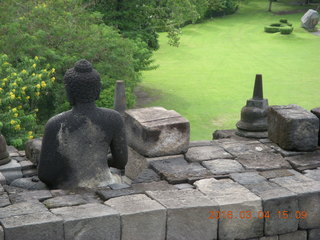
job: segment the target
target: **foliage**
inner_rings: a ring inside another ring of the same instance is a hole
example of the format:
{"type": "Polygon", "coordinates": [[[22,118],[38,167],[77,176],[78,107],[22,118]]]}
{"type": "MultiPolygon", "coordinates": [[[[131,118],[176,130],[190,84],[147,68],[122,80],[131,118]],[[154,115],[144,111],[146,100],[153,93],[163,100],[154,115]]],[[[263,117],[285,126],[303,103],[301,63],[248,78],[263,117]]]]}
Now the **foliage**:
{"type": "Polygon", "coordinates": [[[264,29],[265,32],[269,33],[273,33],[280,32],[282,34],[288,34],[292,33],[293,29],[292,24],[287,21],[289,20],[285,19],[280,19],[279,22],[270,24],[269,26],[265,26],[264,29]]]}
{"type": "MultiPolygon", "coordinates": [[[[0,10],[2,14],[0,17],[0,52],[6,53],[9,57],[10,62],[16,67],[24,56],[31,57],[40,56],[44,59],[42,67],[48,63],[57,69],[57,74],[58,84],[54,89],[54,93],[47,98],[42,100],[43,107],[41,117],[44,120],[54,113],[51,111],[59,112],[68,109],[62,81],[64,72],[74,64],[77,60],[85,58],[93,63],[93,65],[101,75],[104,89],[111,88],[115,83],[115,81],[120,79],[125,81],[128,93],[127,97],[129,107],[134,101],[133,89],[140,80],[140,71],[150,69],[151,59],[152,52],[148,50],[146,43],[142,39],[138,38],[133,41],[127,38],[123,38],[118,32],[111,27],[105,25],[103,21],[103,15],[98,12],[89,12],[83,6],[78,4],[76,0],[48,0],[44,1],[20,0],[13,1],[9,0],[3,0],[0,4],[0,10]],[[44,110],[52,110],[45,113],[44,110]]],[[[110,91],[104,90],[102,94],[103,101],[99,102],[105,107],[112,107],[113,95],[110,91]]]]}
{"type": "Polygon", "coordinates": [[[288,34],[291,34],[293,30],[293,27],[289,26],[284,27],[280,28],[280,33],[282,34],[286,34],[284,35],[288,34]]]}
{"type": "Polygon", "coordinates": [[[206,15],[206,17],[213,17],[218,16],[235,13],[239,6],[239,1],[237,0],[208,0],[208,9],[206,15]]]}
{"type": "Polygon", "coordinates": [[[37,112],[40,107],[41,99],[45,96],[50,94],[55,84],[56,80],[54,76],[55,68],[49,69],[49,65],[44,68],[39,68],[40,61],[37,56],[33,59],[23,58],[16,69],[8,61],[8,56],[3,54],[0,57],[0,91],[1,95],[0,104],[0,126],[2,126],[1,132],[6,137],[7,143],[21,149],[24,143],[28,139],[32,139],[37,129],[37,112]]]}

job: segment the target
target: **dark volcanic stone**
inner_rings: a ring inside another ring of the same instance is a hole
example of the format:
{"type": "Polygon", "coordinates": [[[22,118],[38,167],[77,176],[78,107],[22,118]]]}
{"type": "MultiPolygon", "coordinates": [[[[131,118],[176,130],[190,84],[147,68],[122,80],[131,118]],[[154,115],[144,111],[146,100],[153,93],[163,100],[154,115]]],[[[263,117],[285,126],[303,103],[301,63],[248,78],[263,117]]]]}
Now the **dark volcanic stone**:
{"type": "Polygon", "coordinates": [[[167,182],[165,181],[159,181],[159,182],[141,183],[137,184],[133,184],[132,186],[134,190],[140,193],[143,193],[147,191],[162,191],[171,190],[175,189],[175,187],[167,182]]]}
{"type": "Polygon", "coordinates": [[[290,164],[279,154],[261,152],[257,153],[241,154],[236,160],[242,164],[246,169],[251,170],[269,170],[283,168],[291,168],[290,164]]]}
{"type": "Polygon", "coordinates": [[[295,156],[289,157],[284,158],[289,161],[293,167],[294,168],[299,171],[302,171],[308,169],[313,169],[319,167],[320,167],[320,151],[316,151],[316,152],[309,153],[302,155],[295,156]]]}
{"type": "Polygon", "coordinates": [[[146,183],[150,182],[159,181],[161,180],[159,176],[156,172],[151,169],[145,169],[136,177],[138,178],[134,179],[132,183],[146,183]]]}
{"type": "Polygon", "coordinates": [[[197,162],[192,163],[188,163],[187,161],[182,158],[178,158],[174,159],[171,159],[155,161],[151,162],[151,167],[162,177],[172,184],[186,183],[190,178],[194,181],[204,178],[212,177],[214,175],[210,171],[203,167],[197,162]]]}
{"type": "Polygon", "coordinates": [[[13,181],[10,185],[11,186],[21,188],[28,190],[48,190],[48,187],[42,182],[38,179],[34,177],[29,177],[31,178],[20,178],[13,181]]]}
{"type": "Polygon", "coordinates": [[[52,198],[52,196],[49,190],[35,190],[33,191],[25,191],[15,194],[9,194],[9,197],[12,203],[16,203],[28,201],[33,200],[37,200],[42,201],[47,199],[52,198]]]}
{"type": "MultiPolygon", "coordinates": [[[[315,108],[310,111],[314,114],[320,119],[320,107],[316,108],[315,108]]],[[[318,145],[320,145],[320,130],[319,128],[318,139],[318,145]]]]}
{"type": "Polygon", "coordinates": [[[44,201],[43,203],[46,207],[50,209],[52,208],[56,208],[70,206],[74,206],[88,203],[82,196],[78,194],[73,194],[75,195],[68,195],[55,197],[44,201]]]}
{"type": "Polygon", "coordinates": [[[313,114],[299,106],[295,105],[288,105],[286,106],[272,106],[269,108],[268,119],[269,126],[268,131],[269,139],[278,144],[282,148],[286,150],[306,151],[310,151],[315,150],[318,144],[319,123],[319,119],[313,114]]]}
{"type": "Polygon", "coordinates": [[[72,110],[61,113],[53,117],[47,122],[41,148],[41,153],[38,168],[38,173],[39,179],[45,183],[51,188],[63,188],[70,189],[80,187],[93,188],[102,187],[115,182],[115,178],[111,174],[109,167],[124,169],[128,158],[124,123],[120,114],[114,110],[96,107],[95,102],[99,97],[101,86],[101,81],[98,73],[87,60],[82,59],[75,64],[74,68],[67,70],[64,79],[68,100],[72,106],[72,110]],[[106,161],[110,149],[113,157],[108,161],[106,161]]]}
{"type": "Polygon", "coordinates": [[[137,192],[134,190],[130,188],[131,189],[125,188],[127,189],[111,190],[99,190],[97,191],[97,195],[104,201],[105,201],[112,198],[128,195],[136,194],[137,192]]]}
{"type": "Polygon", "coordinates": [[[11,204],[7,193],[6,192],[2,192],[1,194],[0,192],[0,208],[7,206],[11,204]]]}

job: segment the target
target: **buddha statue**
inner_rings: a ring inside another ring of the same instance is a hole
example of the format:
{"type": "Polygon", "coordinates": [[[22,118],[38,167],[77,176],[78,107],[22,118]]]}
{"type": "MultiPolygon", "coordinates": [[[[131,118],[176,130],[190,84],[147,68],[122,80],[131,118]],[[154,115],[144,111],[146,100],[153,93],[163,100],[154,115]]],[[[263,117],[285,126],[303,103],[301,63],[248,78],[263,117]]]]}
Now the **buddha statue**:
{"type": "Polygon", "coordinates": [[[51,118],[46,124],[38,168],[38,173],[39,179],[45,183],[51,188],[76,188],[80,187],[89,188],[103,187],[116,182],[116,179],[110,171],[110,167],[124,169],[128,158],[127,146],[124,123],[120,114],[114,110],[96,107],[95,102],[99,97],[101,86],[101,81],[98,73],[87,60],[79,60],[75,66],[67,71],[64,77],[64,81],[68,99],[72,106],[71,110],[59,114],[51,118]],[[111,151],[112,157],[108,160],[107,155],[111,151]]]}

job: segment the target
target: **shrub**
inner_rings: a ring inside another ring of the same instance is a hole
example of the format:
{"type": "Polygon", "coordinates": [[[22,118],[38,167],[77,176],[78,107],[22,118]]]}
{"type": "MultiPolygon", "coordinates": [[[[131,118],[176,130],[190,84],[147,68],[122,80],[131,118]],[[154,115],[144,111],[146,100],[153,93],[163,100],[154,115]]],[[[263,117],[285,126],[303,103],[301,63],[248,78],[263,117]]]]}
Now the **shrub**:
{"type": "Polygon", "coordinates": [[[27,139],[32,139],[38,128],[37,125],[37,114],[41,98],[49,94],[55,84],[56,80],[54,76],[55,68],[49,69],[49,65],[44,68],[39,68],[40,62],[38,56],[33,59],[22,58],[18,68],[14,68],[11,63],[8,62],[8,56],[4,54],[0,54],[0,91],[1,95],[0,104],[0,126],[2,127],[1,131],[9,144],[21,149],[27,139]]]}
{"type": "Polygon", "coordinates": [[[266,26],[264,29],[265,32],[270,33],[274,33],[279,32],[279,27],[271,26],[266,26]]]}
{"type": "Polygon", "coordinates": [[[280,28],[281,35],[282,34],[291,34],[293,30],[293,27],[287,26],[288,27],[284,27],[280,28]]]}
{"type": "MultiPolygon", "coordinates": [[[[152,52],[148,49],[147,44],[143,41],[142,36],[134,40],[121,36],[118,32],[111,27],[105,25],[103,21],[103,15],[97,12],[89,12],[82,6],[77,4],[78,0],[48,0],[44,1],[22,0],[10,1],[12,0],[3,0],[0,4],[0,11],[2,14],[0,20],[0,51],[7,54],[11,63],[16,67],[20,62],[22,57],[26,56],[28,57],[41,56],[45,60],[39,64],[39,67],[45,67],[47,63],[57,69],[57,86],[53,89],[53,93],[47,96],[41,100],[42,107],[38,116],[44,121],[55,113],[66,110],[70,107],[66,101],[64,87],[62,81],[63,76],[66,70],[72,67],[77,60],[84,58],[90,61],[100,74],[104,88],[109,88],[113,86],[116,80],[124,80],[129,93],[127,97],[129,108],[134,100],[133,89],[140,80],[140,71],[149,69],[151,62],[152,52]]],[[[103,97],[109,99],[103,103],[111,103],[113,98],[113,94],[104,96],[103,97]]],[[[113,104],[102,106],[111,108],[113,104]]]]}
{"type": "Polygon", "coordinates": [[[289,20],[283,18],[279,20],[281,23],[287,23],[288,21],[289,20]]]}
{"type": "Polygon", "coordinates": [[[283,27],[284,25],[280,23],[273,23],[271,24],[270,25],[270,26],[275,27],[283,27]]]}
{"type": "Polygon", "coordinates": [[[210,17],[221,16],[227,14],[231,14],[235,12],[238,9],[239,5],[239,1],[237,0],[208,0],[208,10],[206,14],[206,17],[210,17]]]}

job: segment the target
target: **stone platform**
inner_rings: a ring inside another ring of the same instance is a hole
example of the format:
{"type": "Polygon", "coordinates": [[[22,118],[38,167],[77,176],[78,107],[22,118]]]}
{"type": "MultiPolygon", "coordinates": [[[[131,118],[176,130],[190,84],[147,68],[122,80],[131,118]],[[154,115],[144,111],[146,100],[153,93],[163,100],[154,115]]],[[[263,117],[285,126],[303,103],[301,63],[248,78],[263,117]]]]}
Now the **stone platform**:
{"type": "Polygon", "coordinates": [[[225,138],[211,141],[201,141],[191,142],[185,154],[152,158],[145,158],[130,148],[129,168],[126,169],[127,176],[122,184],[114,184],[102,189],[70,191],[62,190],[49,190],[41,182],[37,182],[35,165],[25,157],[24,153],[9,147],[12,162],[0,167],[0,240],[25,240],[102,239],[155,240],[159,239],[203,240],[210,239],[301,240],[320,240],[320,149],[310,152],[298,152],[286,151],[267,139],[259,140],[252,140],[233,135],[232,131],[218,133],[225,138]]]}

